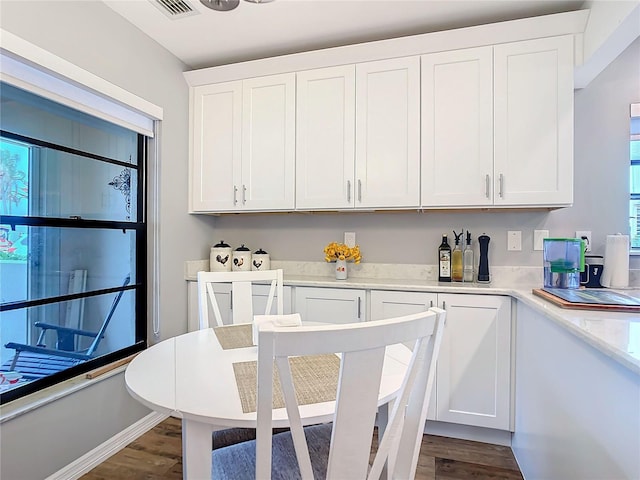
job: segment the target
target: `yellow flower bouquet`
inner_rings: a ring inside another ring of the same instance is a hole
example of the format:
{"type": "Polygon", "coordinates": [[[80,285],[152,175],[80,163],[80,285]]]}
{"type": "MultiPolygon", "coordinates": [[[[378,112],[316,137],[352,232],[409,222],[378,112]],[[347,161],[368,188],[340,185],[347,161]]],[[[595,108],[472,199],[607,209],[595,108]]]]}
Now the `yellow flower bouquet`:
{"type": "Polygon", "coordinates": [[[360,263],[361,259],[361,254],[359,246],[349,247],[342,243],[333,242],[324,247],[325,259],[326,262],[333,262],[337,260],[352,261],[355,263],[360,263]]]}

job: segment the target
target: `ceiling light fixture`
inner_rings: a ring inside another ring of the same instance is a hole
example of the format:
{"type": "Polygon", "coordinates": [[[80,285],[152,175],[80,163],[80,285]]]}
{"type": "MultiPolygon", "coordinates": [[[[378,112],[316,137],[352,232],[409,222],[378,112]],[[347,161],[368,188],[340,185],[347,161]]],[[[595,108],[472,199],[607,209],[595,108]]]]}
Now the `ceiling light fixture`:
{"type": "MultiPolygon", "coordinates": [[[[239,4],[239,0],[200,0],[201,3],[211,9],[219,11],[229,11],[235,9],[239,4]]],[[[258,4],[261,3],[268,3],[274,0],[245,0],[245,1],[258,4]]]]}
{"type": "Polygon", "coordinates": [[[200,0],[202,4],[206,6],[211,9],[219,11],[229,11],[235,9],[239,4],[239,0],[200,0]]]}

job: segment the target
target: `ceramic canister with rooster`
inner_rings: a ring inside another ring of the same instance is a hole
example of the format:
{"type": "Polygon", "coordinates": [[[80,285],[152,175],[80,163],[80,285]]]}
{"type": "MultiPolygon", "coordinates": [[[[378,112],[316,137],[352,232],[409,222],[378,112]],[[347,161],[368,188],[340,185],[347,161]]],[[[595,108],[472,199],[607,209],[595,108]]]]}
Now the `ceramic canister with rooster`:
{"type": "Polygon", "coordinates": [[[232,271],[232,248],[222,240],[219,243],[210,248],[210,271],[215,272],[227,272],[232,271]]]}
{"type": "Polygon", "coordinates": [[[270,270],[270,256],[267,252],[262,249],[260,249],[253,253],[252,258],[252,262],[251,269],[254,271],[259,271],[270,270]]]}
{"type": "Polygon", "coordinates": [[[250,249],[243,244],[241,246],[236,248],[233,252],[232,259],[232,271],[251,271],[251,259],[252,255],[250,249]]]}

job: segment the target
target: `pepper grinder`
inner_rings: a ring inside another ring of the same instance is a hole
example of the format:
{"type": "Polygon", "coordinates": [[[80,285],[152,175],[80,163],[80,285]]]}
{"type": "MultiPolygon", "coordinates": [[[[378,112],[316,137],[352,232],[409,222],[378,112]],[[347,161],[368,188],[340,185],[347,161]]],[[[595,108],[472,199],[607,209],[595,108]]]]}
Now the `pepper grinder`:
{"type": "Polygon", "coordinates": [[[488,248],[490,240],[490,237],[483,233],[482,235],[478,237],[479,246],[480,250],[480,254],[478,270],[478,275],[477,279],[478,283],[490,283],[490,278],[488,258],[488,248]]]}

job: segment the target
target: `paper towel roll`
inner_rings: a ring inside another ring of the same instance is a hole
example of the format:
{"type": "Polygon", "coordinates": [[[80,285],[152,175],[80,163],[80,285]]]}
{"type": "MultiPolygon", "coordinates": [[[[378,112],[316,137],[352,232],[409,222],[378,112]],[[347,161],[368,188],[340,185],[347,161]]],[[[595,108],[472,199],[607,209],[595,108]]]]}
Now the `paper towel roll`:
{"type": "Polygon", "coordinates": [[[604,263],[601,280],[602,286],[613,288],[624,288],[629,286],[629,236],[618,234],[616,235],[607,235],[605,248],[604,263]]]}

